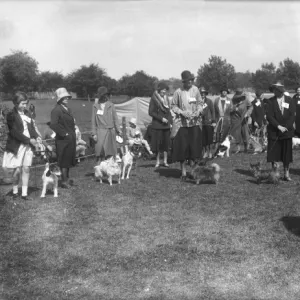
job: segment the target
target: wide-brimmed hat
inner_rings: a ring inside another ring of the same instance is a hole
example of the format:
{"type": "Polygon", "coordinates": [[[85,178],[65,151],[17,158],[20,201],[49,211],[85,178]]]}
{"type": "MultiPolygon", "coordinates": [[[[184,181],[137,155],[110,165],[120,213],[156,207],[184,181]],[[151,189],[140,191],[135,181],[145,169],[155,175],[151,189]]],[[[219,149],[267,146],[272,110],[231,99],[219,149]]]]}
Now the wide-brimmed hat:
{"type": "Polygon", "coordinates": [[[225,91],[229,94],[230,92],[227,86],[222,86],[220,90],[220,92],[221,94],[224,90],[225,91]]]}
{"type": "Polygon", "coordinates": [[[129,124],[130,123],[134,125],[138,124],[137,123],[137,119],[136,118],[132,118],[129,120],[129,124]]]}
{"type": "Polygon", "coordinates": [[[72,96],[67,92],[66,88],[58,88],[55,92],[55,93],[57,97],[57,102],[59,102],[62,98],[69,97],[67,98],[72,98],[72,96]]]}
{"type": "Polygon", "coordinates": [[[244,93],[242,89],[237,89],[235,93],[232,98],[232,102],[235,103],[237,103],[246,99],[246,95],[244,93]]]}
{"type": "Polygon", "coordinates": [[[182,82],[186,82],[192,80],[196,79],[195,78],[195,77],[190,71],[186,70],[181,73],[182,82]]]}
{"type": "Polygon", "coordinates": [[[107,94],[111,94],[110,93],[106,87],[104,86],[102,86],[98,88],[97,91],[97,97],[100,98],[105,95],[107,94]]]}
{"type": "Polygon", "coordinates": [[[208,95],[208,91],[204,88],[206,87],[200,87],[199,90],[200,94],[205,93],[207,95],[208,95]]]}
{"type": "Polygon", "coordinates": [[[274,90],[277,90],[283,93],[285,91],[284,86],[280,81],[279,81],[275,83],[270,86],[269,89],[271,92],[274,92],[274,90]]]}

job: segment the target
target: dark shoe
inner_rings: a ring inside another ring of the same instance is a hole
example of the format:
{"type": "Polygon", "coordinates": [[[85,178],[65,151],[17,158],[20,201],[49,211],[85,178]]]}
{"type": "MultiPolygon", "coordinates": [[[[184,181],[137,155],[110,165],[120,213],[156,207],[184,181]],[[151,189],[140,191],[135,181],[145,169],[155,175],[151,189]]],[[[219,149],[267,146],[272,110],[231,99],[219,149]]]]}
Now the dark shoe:
{"type": "Polygon", "coordinates": [[[167,168],[169,168],[170,167],[168,163],[163,163],[163,166],[167,168]]]}
{"type": "Polygon", "coordinates": [[[186,181],[187,180],[187,176],[185,175],[186,176],[182,176],[180,177],[181,181],[186,181]]]}
{"type": "Polygon", "coordinates": [[[291,177],[289,176],[284,176],[283,179],[285,181],[292,181],[291,177]]]}
{"type": "Polygon", "coordinates": [[[70,184],[66,182],[62,182],[60,186],[62,188],[66,189],[70,189],[71,187],[71,185],[70,184]]]}
{"type": "Polygon", "coordinates": [[[13,200],[17,200],[19,197],[19,195],[17,194],[12,194],[12,198],[13,200]]]}
{"type": "Polygon", "coordinates": [[[28,196],[21,196],[21,200],[27,201],[31,201],[34,199],[28,196]]]}

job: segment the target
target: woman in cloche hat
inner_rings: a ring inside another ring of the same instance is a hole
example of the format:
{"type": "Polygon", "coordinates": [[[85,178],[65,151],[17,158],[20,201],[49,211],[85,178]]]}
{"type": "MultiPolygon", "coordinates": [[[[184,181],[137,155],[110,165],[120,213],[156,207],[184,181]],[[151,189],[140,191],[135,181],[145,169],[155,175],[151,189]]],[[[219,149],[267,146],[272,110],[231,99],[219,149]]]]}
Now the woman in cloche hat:
{"type": "Polygon", "coordinates": [[[273,169],[276,162],[283,162],[284,171],[284,175],[283,179],[287,181],[291,181],[289,173],[289,164],[293,161],[292,140],[294,133],[295,110],[295,106],[293,102],[293,99],[288,96],[284,95],[285,88],[281,82],[277,82],[270,87],[270,89],[275,95],[268,100],[266,116],[268,123],[267,128],[268,138],[267,161],[272,163],[273,169]]]}
{"type": "Polygon", "coordinates": [[[69,179],[69,168],[76,166],[76,143],[75,124],[75,120],[72,112],[68,106],[68,102],[72,97],[65,88],[61,87],[55,91],[56,96],[57,104],[54,108],[51,113],[51,122],[50,127],[55,133],[56,150],[58,165],[61,169],[62,176],[61,187],[64,188],[70,188],[73,181],[69,179]]]}
{"type": "Polygon", "coordinates": [[[96,143],[95,148],[95,152],[96,158],[98,162],[102,160],[111,156],[116,156],[117,154],[116,134],[120,136],[121,132],[119,126],[118,116],[117,116],[114,104],[110,100],[110,93],[106,87],[102,86],[98,88],[96,97],[95,102],[92,109],[92,136],[96,143]]]}

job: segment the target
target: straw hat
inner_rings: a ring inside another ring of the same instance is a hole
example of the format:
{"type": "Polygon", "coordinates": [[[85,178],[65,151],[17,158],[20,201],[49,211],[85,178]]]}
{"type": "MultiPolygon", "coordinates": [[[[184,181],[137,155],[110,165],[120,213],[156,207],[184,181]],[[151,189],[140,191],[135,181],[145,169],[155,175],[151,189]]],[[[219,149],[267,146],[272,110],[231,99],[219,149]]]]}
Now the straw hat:
{"type": "Polygon", "coordinates": [[[129,122],[130,123],[134,125],[138,124],[137,123],[137,119],[135,118],[131,118],[129,122]]]}
{"type": "Polygon", "coordinates": [[[277,82],[276,83],[271,85],[269,88],[270,91],[273,92],[274,92],[275,89],[283,93],[284,93],[285,89],[284,90],[284,85],[279,81],[277,82]]]}
{"type": "Polygon", "coordinates": [[[58,102],[63,98],[65,97],[72,98],[72,97],[67,91],[65,88],[58,88],[55,92],[55,93],[57,97],[57,102],[58,102]]]}

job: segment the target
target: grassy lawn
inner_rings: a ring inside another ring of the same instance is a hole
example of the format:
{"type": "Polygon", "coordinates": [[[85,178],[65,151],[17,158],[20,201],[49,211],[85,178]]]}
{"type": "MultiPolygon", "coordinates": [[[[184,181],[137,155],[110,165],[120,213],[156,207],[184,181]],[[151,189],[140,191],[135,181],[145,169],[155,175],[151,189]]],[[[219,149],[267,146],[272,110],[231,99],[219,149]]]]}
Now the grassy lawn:
{"type": "Polygon", "coordinates": [[[106,183],[95,182],[92,176],[94,161],[84,161],[70,172],[78,185],[71,190],[59,190],[59,197],[55,198],[50,194],[44,199],[39,198],[41,190],[40,170],[32,173],[32,195],[35,200],[27,202],[14,201],[7,196],[0,200],[1,246],[1,280],[0,299],[149,299],[291,299],[299,299],[300,258],[299,243],[300,228],[299,205],[299,152],[295,151],[295,162],[290,173],[294,181],[290,183],[281,182],[277,187],[270,184],[255,184],[248,170],[249,162],[263,159],[264,155],[254,156],[241,154],[217,161],[222,168],[222,176],[219,185],[207,184],[196,185],[191,181],[180,183],[178,165],[174,163],[170,169],[161,168],[155,171],[153,161],[142,161],[132,173],[132,177],[120,185],[116,183],[111,187],[106,183]]]}

